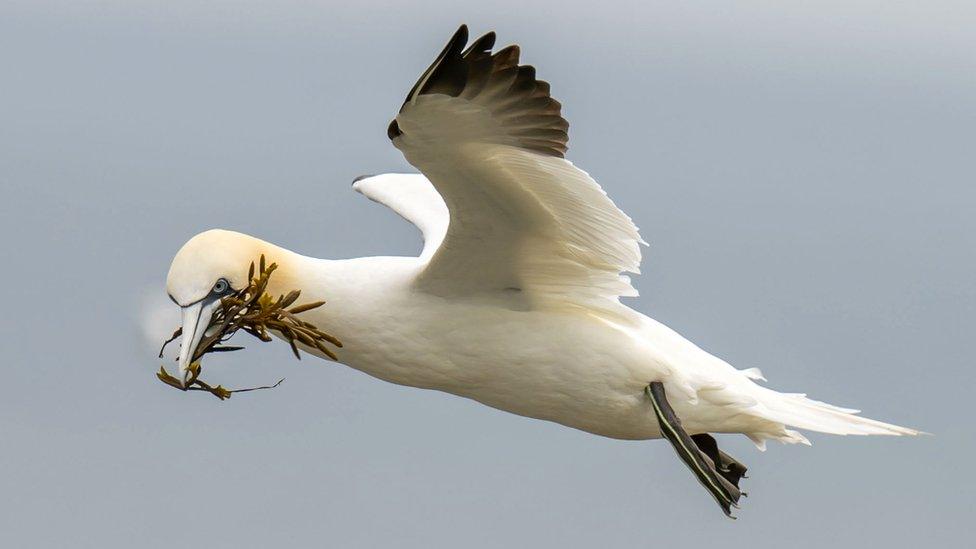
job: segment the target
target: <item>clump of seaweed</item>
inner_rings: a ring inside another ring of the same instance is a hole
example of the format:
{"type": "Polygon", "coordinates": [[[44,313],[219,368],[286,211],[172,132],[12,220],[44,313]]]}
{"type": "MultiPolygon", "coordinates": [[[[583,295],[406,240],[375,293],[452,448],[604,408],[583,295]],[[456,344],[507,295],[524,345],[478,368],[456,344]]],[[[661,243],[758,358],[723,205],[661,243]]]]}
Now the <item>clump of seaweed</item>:
{"type": "MultiPolygon", "coordinates": [[[[272,341],[271,331],[276,332],[288,342],[296,358],[301,359],[297,343],[315,348],[336,361],[336,355],[324,343],[328,343],[341,348],[342,344],[337,338],[318,329],[315,325],[301,319],[295,315],[323,306],[325,302],[319,301],[293,306],[301,294],[300,290],[294,290],[275,299],[266,290],[269,280],[277,266],[274,262],[266,266],[264,254],[259,259],[257,278],[255,275],[255,263],[251,262],[248,274],[248,286],[221,299],[221,305],[211,319],[203,337],[194,353],[189,368],[190,376],[185,386],[161,366],[156,375],[163,382],[182,391],[207,391],[223,401],[235,393],[275,388],[282,382],[283,378],[273,385],[229,390],[219,385],[213,386],[199,379],[202,368],[200,361],[205,354],[242,350],[242,346],[223,345],[238,331],[242,330],[265,342],[272,341]]],[[[159,355],[162,359],[165,346],[182,336],[182,327],[173,333],[171,338],[164,342],[159,355]]]]}

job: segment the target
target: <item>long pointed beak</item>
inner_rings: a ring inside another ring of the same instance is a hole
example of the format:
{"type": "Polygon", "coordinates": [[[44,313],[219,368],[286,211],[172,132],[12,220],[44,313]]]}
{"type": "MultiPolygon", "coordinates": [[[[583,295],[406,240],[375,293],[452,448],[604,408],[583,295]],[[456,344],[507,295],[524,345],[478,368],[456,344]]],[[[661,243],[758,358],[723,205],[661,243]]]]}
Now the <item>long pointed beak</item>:
{"type": "Polygon", "coordinates": [[[204,334],[216,307],[221,302],[218,300],[202,300],[182,308],[182,334],[179,361],[179,377],[185,388],[190,376],[189,369],[194,353],[204,334]]]}

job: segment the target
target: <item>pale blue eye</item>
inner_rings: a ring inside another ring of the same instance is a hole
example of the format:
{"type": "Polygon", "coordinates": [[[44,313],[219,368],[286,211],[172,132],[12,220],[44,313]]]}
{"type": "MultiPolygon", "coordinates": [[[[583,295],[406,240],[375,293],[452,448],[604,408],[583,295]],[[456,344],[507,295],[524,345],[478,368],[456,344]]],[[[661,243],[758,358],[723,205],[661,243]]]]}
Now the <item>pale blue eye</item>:
{"type": "Polygon", "coordinates": [[[224,279],[219,279],[215,284],[213,288],[213,293],[218,294],[222,294],[226,292],[229,288],[229,283],[224,279]]]}

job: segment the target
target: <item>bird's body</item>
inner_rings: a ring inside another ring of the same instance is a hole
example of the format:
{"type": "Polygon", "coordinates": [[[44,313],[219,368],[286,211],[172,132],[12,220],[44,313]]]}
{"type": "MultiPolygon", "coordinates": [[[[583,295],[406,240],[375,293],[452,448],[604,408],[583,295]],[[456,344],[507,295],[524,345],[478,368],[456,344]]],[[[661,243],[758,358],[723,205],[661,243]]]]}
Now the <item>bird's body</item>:
{"type": "MultiPolygon", "coordinates": [[[[642,392],[649,380],[665,378],[667,369],[647,330],[637,330],[582,311],[519,310],[502,295],[495,299],[453,300],[411,290],[412,283],[424,264],[414,258],[378,257],[337,261],[299,260],[309,271],[302,295],[327,301],[326,307],[306,314],[309,321],[341,336],[344,346],[338,352],[340,362],[391,383],[454,393],[515,414],[552,421],[604,436],[628,439],[658,438],[661,433],[642,392]]],[[[627,309],[634,318],[643,317],[627,309]]],[[[691,348],[695,347],[672,332],[691,348]]]]}
{"type": "MultiPolygon", "coordinates": [[[[641,392],[648,379],[660,377],[652,354],[643,353],[633,336],[595,316],[564,311],[521,310],[507,306],[503,296],[498,300],[453,300],[409,290],[419,262],[403,258],[370,258],[312,264],[338,276],[324,278],[321,296],[328,304],[308,320],[336,333],[345,333],[339,361],[373,376],[397,384],[449,392],[520,415],[549,420],[609,437],[634,439],[659,437],[659,430],[641,392]],[[383,276],[377,278],[368,274],[382,268],[383,276]]],[[[314,290],[308,296],[318,299],[314,290]]]]}
{"type": "Polygon", "coordinates": [[[739,370],[701,349],[662,324],[622,304],[618,297],[637,295],[624,272],[639,272],[642,240],[634,223],[614,204],[591,177],[564,158],[569,128],[546,83],[536,79],[534,68],[519,65],[517,46],[491,53],[495,36],[490,33],[466,47],[467,31],[463,26],[410,92],[387,133],[395,145],[423,174],[390,174],[357,178],[354,189],[389,207],[419,228],[426,242],[420,257],[378,257],[343,260],[312,259],[240,233],[216,230],[197,235],[176,255],[168,277],[169,294],[185,311],[180,365],[185,370],[205,324],[228,288],[246,287],[246,264],[260,254],[279,264],[270,291],[300,288],[305,299],[326,301],[326,305],[301,315],[344,342],[338,360],[375,377],[398,384],[454,393],[512,413],[555,422],[603,436],[625,439],[666,438],[727,513],[739,498],[737,483],[746,468],[719,450],[708,433],[743,433],[762,448],[767,439],[807,443],[792,427],[837,434],[917,434],[912,430],[860,417],[850,410],[762,387],[758,369],[739,370]]]}
{"type": "MultiPolygon", "coordinates": [[[[690,433],[743,433],[758,443],[768,438],[789,442],[807,441],[786,424],[837,434],[898,434],[907,430],[856,416],[840,409],[808,400],[801,395],[782,394],[757,385],[758,369],[739,370],[705,351],[665,325],[617,302],[604,309],[566,308],[525,308],[517,292],[503,290],[470,298],[446,298],[415,290],[418,278],[430,259],[423,257],[369,257],[345,260],[327,260],[308,257],[239,233],[217,230],[200,234],[189,244],[206,248],[233,244],[277,261],[280,275],[272,282],[271,293],[301,286],[304,299],[326,301],[325,307],[303,313],[303,318],[341,338],[344,347],[335,351],[340,362],[372,376],[396,384],[451,393],[518,415],[551,421],[599,435],[622,439],[661,438],[661,430],[642,391],[650,381],[662,381],[675,398],[673,405],[690,433]]],[[[313,347],[301,346],[305,352],[327,358],[313,347]]]]}

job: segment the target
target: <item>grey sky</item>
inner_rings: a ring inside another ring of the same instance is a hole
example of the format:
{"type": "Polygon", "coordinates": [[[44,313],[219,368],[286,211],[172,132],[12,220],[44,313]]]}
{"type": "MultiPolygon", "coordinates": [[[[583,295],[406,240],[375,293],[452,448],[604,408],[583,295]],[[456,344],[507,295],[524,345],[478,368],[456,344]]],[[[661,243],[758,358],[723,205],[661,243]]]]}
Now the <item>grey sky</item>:
{"type": "Polygon", "coordinates": [[[475,2],[344,3],[310,2],[6,2],[0,6],[0,204],[5,312],[0,318],[4,373],[0,396],[0,545],[6,547],[635,547],[695,543],[733,547],[948,546],[971,528],[975,442],[970,403],[976,375],[971,355],[976,284],[973,148],[976,119],[976,12],[971,3],[749,3],[475,2]],[[173,392],[152,377],[159,363],[142,332],[145,304],[160,296],[171,256],[191,235],[213,226],[241,230],[306,254],[327,257],[415,253],[421,245],[415,229],[348,188],[354,175],[411,169],[386,139],[385,128],[411,85],[461,21],[477,33],[496,29],[501,43],[517,42],[561,101],[571,125],[569,157],[599,180],[650,241],[633,305],[739,367],[760,366],[773,387],[864,410],[866,415],[936,433],[920,439],[811,436],[813,448],[772,445],[762,455],[740,436],[722,439],[749,468],[748,497],[736,523],[725,519],[664,443],[614,441],[503,413],[448,395],[396,387],[322,360],[293,361],[285,345],[258,345],[208,364],[211,377],[234,387],[288,378],[279,389],[220,402],[205,395],[173,392]]]}

